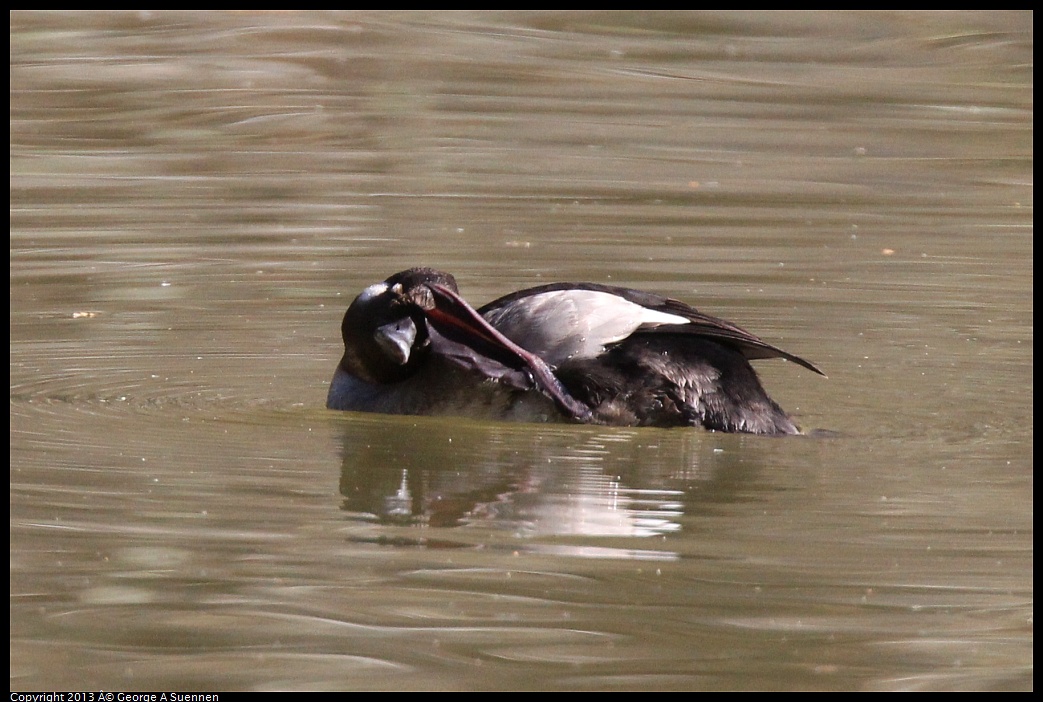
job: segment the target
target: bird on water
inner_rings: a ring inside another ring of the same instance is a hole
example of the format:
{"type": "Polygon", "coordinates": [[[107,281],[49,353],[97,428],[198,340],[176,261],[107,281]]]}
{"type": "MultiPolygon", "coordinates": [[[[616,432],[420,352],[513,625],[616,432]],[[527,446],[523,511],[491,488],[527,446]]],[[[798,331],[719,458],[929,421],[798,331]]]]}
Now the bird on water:
{"type": "Polygon", "coordinates": [[[697,426],[716,431],[777,435],[802,433],[789,415],[767,394],[749,361],[781,357],[823,376],[815,365],[763,340],[732,323],[707,315],[678,300],[632,289],[589,283],[554,283],[513,292],[476,309],[464,300],[452,275],[429,268],[411,268],[364,289],[350,305],[342,321],[344,352],[331,383],[326,403],[329,409],[415,415],[454,415],[517,421],[557,421],[620,426],[697,426]]]}

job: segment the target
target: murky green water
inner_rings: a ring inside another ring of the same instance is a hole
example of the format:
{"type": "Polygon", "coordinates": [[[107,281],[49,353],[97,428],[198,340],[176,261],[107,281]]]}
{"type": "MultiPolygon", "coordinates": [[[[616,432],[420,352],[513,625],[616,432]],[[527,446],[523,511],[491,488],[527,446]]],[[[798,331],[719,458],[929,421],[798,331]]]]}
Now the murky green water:
{"type": "Polygon", "coordinates": [[[1024,13],[13,13],[11,23],[11,689],[644,689],[1032,689],[1033,15],[1024,13]],[[363,286],[421,263],[453,272],[476,305],[516,288],[565,279],[644,287],[694,303],[824,367],[828,381],[782,361],[758,363],[767,388],[804,425],[836,436],[779,440],[684,431],[586,428],[353,415],[323,410],[327,382],[340,355],[339,317],[363,286]]]}

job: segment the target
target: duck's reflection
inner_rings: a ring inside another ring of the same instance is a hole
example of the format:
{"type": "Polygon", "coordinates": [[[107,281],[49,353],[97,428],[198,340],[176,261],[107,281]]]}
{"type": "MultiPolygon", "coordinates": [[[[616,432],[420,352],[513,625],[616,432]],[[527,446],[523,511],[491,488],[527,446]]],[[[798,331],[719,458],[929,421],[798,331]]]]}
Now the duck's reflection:
{"type": "Polygon", "coordinates": [[[660,430],[484,423],[458,420],[346,414],[341,485],[345,510],[362,521],[443,529],[469,527],[534,537],[648,537],[669,535],[682,529],[685,515],[702,511],[707,505],[738,500],[750,471],[748,452],[738,450],[745,438],[690,430],[660,430]]]}

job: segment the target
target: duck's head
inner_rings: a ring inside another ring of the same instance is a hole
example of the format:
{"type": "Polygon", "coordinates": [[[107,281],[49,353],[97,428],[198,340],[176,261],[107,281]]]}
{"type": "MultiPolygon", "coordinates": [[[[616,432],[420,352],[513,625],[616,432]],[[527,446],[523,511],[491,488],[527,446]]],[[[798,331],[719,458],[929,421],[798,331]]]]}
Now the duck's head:
{"type": "Polygon", "coordinates": [[[454,276],[429,268],[414,268],[395,274],[382,282],[367,287],[349,306],[342,323],[342,334],[345,350],[340,366],[347,372],[367,382],[384,384],[398,382],[414,374],[428,355],[430,342],[425,315],[436,306],[431,286],[436,285],[457,292],[458,288],[454,276]]]}

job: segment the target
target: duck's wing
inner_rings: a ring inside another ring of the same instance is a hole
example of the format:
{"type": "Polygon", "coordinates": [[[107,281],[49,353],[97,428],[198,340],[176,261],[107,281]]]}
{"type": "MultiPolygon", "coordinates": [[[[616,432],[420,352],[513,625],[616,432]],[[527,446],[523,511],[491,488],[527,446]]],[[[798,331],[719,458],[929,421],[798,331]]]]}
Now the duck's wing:
{"type": "Polygon", "coordinates": [[[641,329],[640,332],[694,334],[730,345],[738,349],[747,360],[774,358],[783,358],[823,376],[827,375],[821,369],[805,359],[769,343],[740,327],[727,321],[701,312],[679,301],[663,297],[664,302],[663,308],[686,318],[687,323],[682,325],[663,325],[641,329]]]}
{"type": "Polygon", "coordinates": [[[521,290],[493,301],[477,310],[482,316],[505,335],[555,366],[573,358],[594,358],[608,347],[637,334],[691,334],[717,341],[737,349],[749,360],[782,357],[819,374],[826,375],[813,364],[765,341],[732,323],[703,313],[680,301],[656,294],[626,288],[589,283],[572,284],[560,283],[521,290]]]}
{"type": "Polygon", "coordinates": [[[625,340],[642,328],[653,329],[662,325],[685,325],[688,318],[674,313],[657,310],[626,298],[611,288],[600,286],[563,284],[546,286],[520,291],[483,306],[478,311],[487,322],[512,341],[537,355],[552,366],[557,367],[568,361],[593,359],[603,354],[608,347],[625,340]]]}

